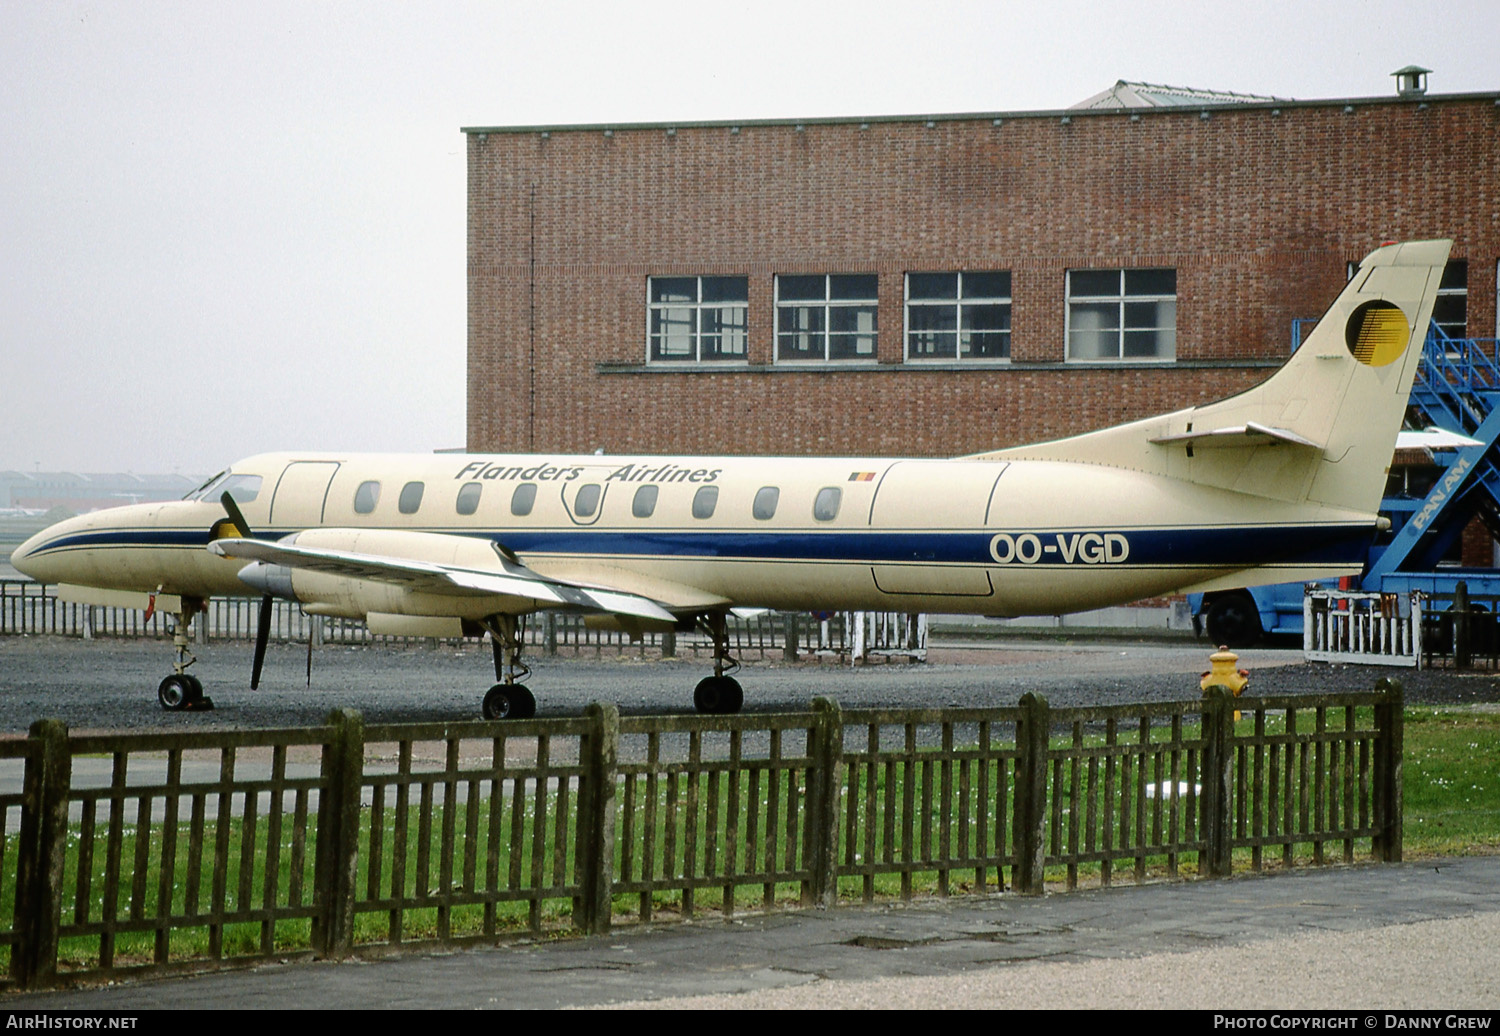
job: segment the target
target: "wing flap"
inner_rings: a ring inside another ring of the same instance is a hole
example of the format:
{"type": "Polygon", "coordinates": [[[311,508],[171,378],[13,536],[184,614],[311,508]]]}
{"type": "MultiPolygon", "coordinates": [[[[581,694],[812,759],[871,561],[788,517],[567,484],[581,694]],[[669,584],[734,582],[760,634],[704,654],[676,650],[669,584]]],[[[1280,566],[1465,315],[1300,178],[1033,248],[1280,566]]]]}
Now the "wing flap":
{"type": "Polygon", "coordinates": [[[519,563],[497,556],[502,571],[477,569],[409,558],[300,545],[285,541],[271,543],[245,538],[224,538],[209,543],[208,550],[226,558],[242,559],[331,575],[401,586],[413,591],[464,596],[501,596],[534,600],[540,608],[612,613],[675,623],[677,617],[653,600],[639,595],[542,576],[519,563]]]}

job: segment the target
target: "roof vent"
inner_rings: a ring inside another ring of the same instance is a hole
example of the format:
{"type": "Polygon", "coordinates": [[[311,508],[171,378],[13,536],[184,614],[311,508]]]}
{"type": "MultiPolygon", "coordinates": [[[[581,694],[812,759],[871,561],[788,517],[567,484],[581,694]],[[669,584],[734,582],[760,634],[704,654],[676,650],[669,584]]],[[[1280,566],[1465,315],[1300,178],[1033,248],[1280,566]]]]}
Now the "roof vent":
{"type": "Polygon", "coordinates": [[[1431,70],[1414,65],[1408,65],[1390,74],[1396,78],[1398,96],[1405,98],[1413,98],[1423,96],[1427,90],[1427,76],[1431,70]]]}

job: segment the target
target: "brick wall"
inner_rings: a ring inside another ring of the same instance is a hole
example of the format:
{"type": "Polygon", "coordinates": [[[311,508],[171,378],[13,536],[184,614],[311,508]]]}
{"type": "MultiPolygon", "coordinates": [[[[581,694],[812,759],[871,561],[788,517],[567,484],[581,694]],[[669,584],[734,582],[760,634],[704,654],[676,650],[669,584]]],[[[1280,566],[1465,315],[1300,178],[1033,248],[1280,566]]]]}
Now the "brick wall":
{"type": "Polygon", "coordinates": [[[1319,316],[1344,282],[1345,265],[1385,240],[1448,236],[1469,264],[1469,334],[1495,334],[1495,266],[1500,244],[1500,107],[1489,96],[1208,109],[1052,113],[1002,117],[795,124],[469,131],[469,449],[500,450],[949,455],[1061,436],[1232,393],[1262,379],[1287,353],[1291,319],[1319,316]],[[1166,266],[1177,269],[1177,362],[1165,366],[1068,367],[1064,362],[1064,279],[1068,268],[1166,266]],[[1013,272],[1012,363],[1002,367],[928,369],[902,363],[903,274],[909,270],[1007,269],[1013,272]],[[773,363],[773,276],[796,272],[880,274],[878,366],[790,371],[773,363]],[[646,278],[671,274],[749,276],[749,366],[685,372],[646,366],[646,278]]]}

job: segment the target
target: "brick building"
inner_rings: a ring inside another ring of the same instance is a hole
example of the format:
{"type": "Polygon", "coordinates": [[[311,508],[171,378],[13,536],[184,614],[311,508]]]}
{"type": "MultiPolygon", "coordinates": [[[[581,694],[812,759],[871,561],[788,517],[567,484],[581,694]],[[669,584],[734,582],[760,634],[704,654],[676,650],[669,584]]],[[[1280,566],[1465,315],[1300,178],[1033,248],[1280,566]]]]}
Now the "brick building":
{"type": "Polygon", "coordinates": [[[1074,109],[1038,112],[719,123],[468,128],[468,446],[470,450],[955,455],[1074,433],[1233,393],[1262,379],[1287,356],[1293,319],[1318,317],[1343,284],[1348,266],[1384,240],[1451,236],[1456,242],[1439,314],[1450,330],[1481,338],[1496,335],[1496,264],[1500,257],[1500,94],[1292,101],[1120,85],[1074,109]]]}

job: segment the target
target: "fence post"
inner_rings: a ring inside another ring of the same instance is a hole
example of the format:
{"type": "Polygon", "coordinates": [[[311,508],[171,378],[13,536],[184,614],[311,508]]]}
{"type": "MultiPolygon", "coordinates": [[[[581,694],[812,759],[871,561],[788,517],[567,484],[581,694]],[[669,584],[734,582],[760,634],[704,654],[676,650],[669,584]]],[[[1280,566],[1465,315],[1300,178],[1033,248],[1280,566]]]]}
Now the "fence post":
{"type": "Polygon", "coordinates": [[[1013,807],[1016,863],[1013,872],[1013,884],[1017,892],[1029,895],[1044,894],[1047,771],[1050,733],[1050,710],[1046,697],[1028,692],[1018,702],[1022,715],[1017,727],[1017,746],[1018,754],[1013,807]]]}
{"type": "Polygon", "coordinates": [[[799,613],[784,613],[782,617],[783,621],[783,660],[789,662],[796,662],[799,658],[799,613]]]}
{"type": "Polygon", "coordinates": [[[1384,678],[1376,682],[1376,690],[1384,695],[1384,701],[1375,707],[1375,723],[1378,747],[1375,760],[1374,807],[1376,832],[1372,840],[1372,855],[1382,862],[1398,862],[1402,860],[1403,842],[1403,792],[1404,689],[1398,680],[1384,678]]]}
{"type": "Polygon", "coordinates": [[[808,857],[807,864],[811,877],[804,889],[803,904],[825,909],[835,907],[837,896],[837,840],[839,812],[837,804],[843,745],[843,725],[841,709],[836,701],[818,696],[812,703],[816,723],[809,733],[810,770],[807,776],[807,799],[804,841],[808,857]]]}
{"type": "Polygon", "coordinates": [[[56,975],[61,905],[68,823],[68,800],[71,776],[67,726],[59,720],[40,720],[31,725],[28,737],[40,747],[26,759],[23,783],[23,796],[15,904],[18,941],[11,958],[11,976],[23,989],[53,985],[56,975]]]}
{"type": "Polygon", "coordinates": [[[677,653],[676,629],[667,629],[661,633],[660,645],[661,655],[663,659],[676,657],[677,653]]]}
{"type": "Polygon", "coordinates": [[[590,728],[580,752],[584,772],[578,805],[577,862],[580,893],[574,903],[573,924],[585,934],[600,934],[609,930],[612,922],[612,891],[614,874],[615,808],[619,735],[619,713],[616,705],[596,702],[586,706],[585,715],[590,728]]]}
{"type": "Polygon", "coordinates": [[[1202,793],[1200,798],[1202,830],[1206,843],[1202,868],[1208,877],[1228,877],[1232,870],[1232,813],[1231,768],[1234,732],[1234,699],[1231,691],[1221,684],[1206,688],[1201,723],[1204,746],[1200,779],[1202,793]]]}
{"type": "Polygon", "coordinates": [[[1471,668],[1472,663],[1471,640],[1470,605],[1466,581],[1459,581],[1455,588],[1452,607],[1454,667],[1461,669],[1471,668]]]}
{"type": "Polygon", "coordinates": [[[329,732],[322,758],[323,789],[318,806],[318,840],[315,862],[315,893],[321,900],[312,931],[313,950],[319,957],[339,959],[351,953],[353,927],[364,746],[362,714],[349,708],[330,711],[326,721],[329,732]]]}

